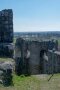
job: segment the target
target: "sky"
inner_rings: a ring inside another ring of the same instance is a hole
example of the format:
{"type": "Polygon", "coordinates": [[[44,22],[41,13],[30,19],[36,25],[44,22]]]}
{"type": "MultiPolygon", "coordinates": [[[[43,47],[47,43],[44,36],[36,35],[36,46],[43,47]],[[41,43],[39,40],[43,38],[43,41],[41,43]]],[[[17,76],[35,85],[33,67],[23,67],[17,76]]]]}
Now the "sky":
{"type": "Polygon", "coordinates": [[[29,32],[44,31],[60,31],[60,0],[0,0],[0,10],[7,9],[12,9],[13,11],[13,22],[14,32],[29,32]]]}

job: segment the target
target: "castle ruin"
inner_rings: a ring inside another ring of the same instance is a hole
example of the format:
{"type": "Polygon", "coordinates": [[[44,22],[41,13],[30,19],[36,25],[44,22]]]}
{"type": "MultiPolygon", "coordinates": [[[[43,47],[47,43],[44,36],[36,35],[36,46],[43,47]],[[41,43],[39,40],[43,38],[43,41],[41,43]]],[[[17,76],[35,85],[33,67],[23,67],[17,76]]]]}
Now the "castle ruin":
{"type": "MultiPolygon", "coordinates": [[[[25,40],[22,38],[17,38],[15,45],[15,69],[16,73],[20,75],[23,74],[40,74],[59,73],[60,71],[60,52],[58,52],[58,43],[57,41],[49,40],[31,40],[33,39],[29,40],[25,39],[25,40]]],[[[13,11],[10,9],[7,9],[0,11],[0,57],[13,57],[13,11]]]]}
{"type": "MultiPolygon", "coordinates": [[[[40,41],[36,40],[38,41],[34,40],[26,40],[25,38],[25,40],[21,38],[19,38],[16,40],[15,49],[15,58],[16,66],[15,64],[16,69],[16,73],[19,75],[20,74],[43,74],[52,73],[52,70],[54,73],[55,71],[53,71],[52,66],[53,63],[53,66],[55,62],[56,61],[52,62],[52,58],[51,58],[53,54],[52,52],[51,54],[49,50],[53,50],[57,51],[58,49],[58,43],[56,41],[50,40],[40,41]],[[52,68],[49,68],[50,67],[52,68]]],[[[59,72],[58,69],[57,72],[59,72]]],[[[53,59],[55,60],[54,57],[53,59]]],[[[57,58],[56,59],[57,61],[57,58]]]]}
{"type": "Polygon", "coordinates": [[[12,9],[7,9],[0,11],[0,55],[1,57],[5,56],[12,57],[13,55],[13,49],[12,51],[13,43],[13,13],[12,9]]]}

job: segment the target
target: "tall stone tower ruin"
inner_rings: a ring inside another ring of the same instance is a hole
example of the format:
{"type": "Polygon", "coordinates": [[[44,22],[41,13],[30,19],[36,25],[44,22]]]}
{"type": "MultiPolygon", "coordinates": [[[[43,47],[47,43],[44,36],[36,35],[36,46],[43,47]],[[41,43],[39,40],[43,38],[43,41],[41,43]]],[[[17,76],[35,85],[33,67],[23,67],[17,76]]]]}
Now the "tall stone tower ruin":
{"type": "Polygon", "coordinates": [[[12,46],[13,40],[13,13],[12,9],[5,9],[1,11],[0,12],[0,56],[5,56],[12,57],[13,55],[12,56],[13,52],[13,44],[12,46]]]}

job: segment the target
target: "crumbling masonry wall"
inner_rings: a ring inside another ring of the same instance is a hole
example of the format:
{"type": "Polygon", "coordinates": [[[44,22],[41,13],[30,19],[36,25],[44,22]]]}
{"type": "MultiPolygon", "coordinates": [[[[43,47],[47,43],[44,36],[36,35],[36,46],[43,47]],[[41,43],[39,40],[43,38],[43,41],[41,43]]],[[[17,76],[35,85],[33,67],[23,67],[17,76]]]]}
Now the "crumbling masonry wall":
{"type": "Polygon", "coordinates": [[[13,49],[12,51],[13,47],[13,13],[12,9],[5,9],[1,11],[0,12],[0,56],[3,56],[1,57],[5,56],[12,57],[13,55],[13,49]]]}
{"type": "Polygon", "coordinates": [[[58,51],[49,50],[48,53],[48,57],[49,59],[47,63],[48,63],[48,73],[60,73],[60,52],[58,51]]]}
{"type": "Polygon", "coordinates": [[[29,41],[28,39],[28,41],[21,38],[19,38],[16,40],[15,49],[15,60],[16,64],[15,65],[16,73],[19,74],[37,74],[44,73],[48,73],[48,65],[47,60],[44,59],[44,52],[47,58],[48,56],[48,49],[51,50],[52,50],[54,47],[56,51],[57,49],[57,44],[55,42],[51,41],[36,41],[32,40],[34,41],[29,41]]]}

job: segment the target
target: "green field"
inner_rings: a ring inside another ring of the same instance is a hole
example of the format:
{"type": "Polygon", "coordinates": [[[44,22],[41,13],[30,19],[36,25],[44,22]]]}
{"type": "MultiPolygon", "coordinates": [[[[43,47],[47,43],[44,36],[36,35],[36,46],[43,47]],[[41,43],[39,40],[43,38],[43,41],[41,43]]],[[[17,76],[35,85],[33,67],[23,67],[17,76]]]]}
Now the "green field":
{"type": "Polygon", "coordinates": [[[11,58],[0,58],[0,62],[9,61],[15,61],[11,58]]]}
{"type": "Polygon", "coordinates": [[[40,90],[40,81],[34,77],[32,76],[26,77],[22,75],[23,76],[18,76],[14,74],[13,77],[13,85],[8,87],[3,87],[5,86],[0,85],[0,90],[40,90]]]}
{"type": "Polygon", "coordinates": [[[58,45],[60,45],[60,37],[58,40],[58,45]]]}
{"type": "Polygon", "coordinates": [[[48,81],[48,80],[51,75],[40,75],[34,76],[36,75],[26,77],[24,76],[16,76],[14,73],[13,78],[13,85],[8,87],[4,87],[3,85],[0,85],[0,90],[60,90],[60,74],[56,74],[52,77],[50,81],[48,81]]]}

